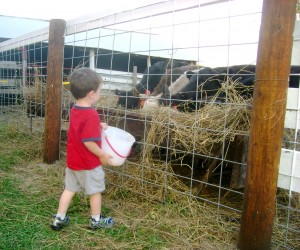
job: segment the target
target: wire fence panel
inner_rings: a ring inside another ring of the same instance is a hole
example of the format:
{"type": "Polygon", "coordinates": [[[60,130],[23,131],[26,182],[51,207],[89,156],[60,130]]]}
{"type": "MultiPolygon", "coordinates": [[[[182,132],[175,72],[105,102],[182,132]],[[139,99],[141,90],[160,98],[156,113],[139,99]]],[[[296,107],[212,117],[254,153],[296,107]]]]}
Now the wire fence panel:
{"type": "Polygon", "coordinates": [[[34,132],[41,133],[44,129],[44,123],[43,119],[38,117],[43,117],[45,113],[45,88],[47,73],[47,67],[48,35],[47,30],[43,29],[16,39],[11,39],[1,43],[1,50],[0,54],[1,66],[1,82],[5,82],[1,86],[0,92],[1,104],[0,108],[1,112],[1,122],[5,122],[10,123],[14,122],[21,129],[29,133],[35,134],[34,132]],[[9,69],[5,63],[6,61],[10,64],[9,69]]]}
{"type": "MultiPolygon", "coordinates": [[[[88,67],[97,71],[105,79],[99,103],[95,107],[103,121],[109,125],[123,129],[132,134],[136,140],[130,155],[121,167],[106,167],[109,185],[159,202],[178,202],[186,198],[214,205],[220,215],[228,213],[228,218],[239,221],[243,205],[252,99],[255,80],[256,60],[262,9],[262,1],[200,1],[196,0],[178,1],[173,0],[104,16],[66,21],[62,83],[61,157],[65,154],[66,137],[70,109],[74,102],[69,90],[69,77],[73,70],[80,67],[88,67]]],[[[1,123],[12,119],[17,120],[19,126],[31,133],[44,130],[45,96],[47,76],[48,31],[41,30],[19,39],[13,39],[0,44],[1,80],[1,123]]],[[[281,239],[273,238],[273,245],[289,248],[298,244],[300,203],[299,198],[299,85],[300,63],[291,66],[290,84],[277,193],[277,213],[273,232],[281,239]],[[289,100],[297,99],[296,103],[289,105],[289,100]]]]}

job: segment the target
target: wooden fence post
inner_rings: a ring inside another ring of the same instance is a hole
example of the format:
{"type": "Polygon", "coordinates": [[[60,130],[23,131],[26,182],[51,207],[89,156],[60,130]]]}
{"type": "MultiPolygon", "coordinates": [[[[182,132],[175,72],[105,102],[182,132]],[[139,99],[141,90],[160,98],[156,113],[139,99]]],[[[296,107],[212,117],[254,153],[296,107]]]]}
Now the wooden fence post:
{"type": "Polygon", "coordinates": [[[47,73],[46,99],[45,104],[45,119],[44,142],[44,162],[50,164],[59,159],[60,128],[61,124],[61,97],[62,85],[63,63],[64,36],[65,30],[65,21],[60,19],[54,19],[50,20],[48,52],[47,73]]]}
{"type": "Polygon", "coordinates": [[[264,0],[263,4],[261,25],[256,67],[256,79],[254,91],[248,155],[246,183],[239,241],[238,245],[239,249],[271,249],[271,241],[272,237],[273,221],[275,214],[275,204],[279,163],[282,144],[282,140],[286,102],[286,95],[288,84],[288,79],[290,68],[292,45],[293,41],[292,36],[294,29],[296,10],[296,0],[264,0]]]}

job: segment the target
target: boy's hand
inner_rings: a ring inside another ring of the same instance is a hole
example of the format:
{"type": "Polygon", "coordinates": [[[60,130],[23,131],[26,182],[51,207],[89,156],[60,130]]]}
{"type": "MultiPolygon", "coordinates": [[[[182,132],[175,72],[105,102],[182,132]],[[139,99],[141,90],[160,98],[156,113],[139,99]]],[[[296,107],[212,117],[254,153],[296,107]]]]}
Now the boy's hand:
{"type": "Polygon", "coordinates": [[[101,128],[105,130],[105,129],[109,128],[108,127],[107,123],[100,123],[101,128]]]}
{"type": "Polygon", "coordinates": [[[114,158],[110,155],[106,153],[105,153],[99,157],[100,160],[102,165],[111,165],[111,159],[114,158]]]}
{"type": "Polygon", "coordinates": [[[109,154],[108,154],[101,149],[95,141],[87,141],[89,142],[84,142],[84,144],[90,152],[91,152],[97,156],[103,165],[109,165],[111,164],[111,160],[113,157],[109,154]]]}

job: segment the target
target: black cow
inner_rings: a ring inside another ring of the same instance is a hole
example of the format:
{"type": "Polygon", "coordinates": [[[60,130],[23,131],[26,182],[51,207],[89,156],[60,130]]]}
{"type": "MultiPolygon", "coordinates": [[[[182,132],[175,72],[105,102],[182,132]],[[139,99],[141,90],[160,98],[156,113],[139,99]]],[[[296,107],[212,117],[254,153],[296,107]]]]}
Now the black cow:
{"type": "MultiPolygon", "coordinates": [[[[190,79],[188,84],[179,92],[171,97],[171,99],[180,100],[186,100],[199,101],[199,100],[203,101],[208,100],[216,95],[218,91],[221,87],[221,83],[226,80],[225,74],[220,74],[220,72],[212,68],[206,67],[199,70],[196,74],[192,75],[190,79]]],[[[180,101],[176,101],[172,104],[177,106],[180,105],[180,101]]],[[[219,98],[223,98],[223,96],[219,96],[219,98]]],[[[194,105],[194,102],[191,104],[194,105]]],[[[184,109],[189,108],[185,107],[184,109]]]]}
{"type": "Polygon", "coordinates": [[[139,97],[139,92],[134,89],[133,89],[129,91],[122,91],[117,89],[116,88],[115,93],[118,97],[117,105],[120,106],[124,107],[128,109],[133,109],[138,107],[139,105],[140,98],[139,97]]]}
{"type": "Polygon", "coordinates": [[[153,91],[152,95],[157,95],[164,92],[167,89],[177,81],[181,76],[183,74],[188,71],[199,69],[199,66],[192,64],[188,65],[186,65],[178,67],[174,67],[170,69],[167,69],[166,72],[162,77],[158,85],[157,85],[153,91]]]}
{"type": "Polygon", "coordinates": [[[185,87],[181,89],[178,93],[171,96],[171,101],[172,105],[177,106],[182,106],[184,110],[193,110],[202,107],[205,103],[210,101],[214,98],[213,102],[224,102],[226,98],[226,92],[220,92],[223,83],[228,83],[239,82],[241,87],[242,86],[244,87],[240,89],[240,94],[244,96],[251,96],[255,77],[255,66],[251,65],[235,65],[237,66],[225,67],[220,67],[214,68],[206,67],[201,69],[197,72],[190,75],[189,82],[185,87]],[[250,87],[245,89],[245,86],[250,87]]]}
{"type": "Polygon", "coordinates": [[[188,71],[184,74],[180,76],[176,82],[167,88],[163,91],[162,96],[160,100],[160,104],[164,105],[177,106],[183,103],[183,100],[196,100],[196,96],[195,93],[205,93],[208,91],[214,91],[208,95],[214,95],[218,90],[221,86],[220,81],[222,81],[221,76],[218,71],[208,67],[205,67],[195,72],[193,71],[188,71]],[[197,82],[207,83],[202,85],[201,91],[197,92],[197,82]]]}
{"type": "Polygon", "coordinates": [[[165,74],[162,77],[159,83],[151,95],[140,95],[142,100],[140,105],[144,108],[154,108],[159,105],[169,105],[170,96],[176,93],[189,83],[189,77],[193,74],[192,70],[200,69],[199,65],[191,64],[189,65],[183,66],[170,69],[167,69],[165,74]]]}
{"type": "Polygon", "coordinates": [[[174,67],[178,67],[183,66],[189,64],[188,62],[184,61],[177,61],[159,61],[154,64],[146,69],[141,80],[132,90],[128,91],[121,91],[117,89],[115,90],[115,94],[118,95],[118,100],[117,104],[127,108],[138,108],[140,99],[138,94],[152,93],[159,83],[163,75],[165,74],[166,70],[174,67]]]}
{"type": "MultiPolygon", "coordinates": [[[[226,99],[226,93],[221,91],[216,95],[220,89],[222,84],[227,83],[227,84],[238,83],[234,85],[239,94],[245,98],[251,98],[253,94],[256,65],[237,65],[235,66],[211,68],[204,68],[199,70],[196,74],[192,75],[188,84],[178,93],[171,96],[171,102],[175,105],[183,105],[184,103],[188,103],[188,108],[193,110],[202,107],[205,103],[213,100],[215,102],[224,102],[226,99]]],[[[300,66],[291,66],[289,81],[289,88],[299,88],[299,82],[300,66]]]]}

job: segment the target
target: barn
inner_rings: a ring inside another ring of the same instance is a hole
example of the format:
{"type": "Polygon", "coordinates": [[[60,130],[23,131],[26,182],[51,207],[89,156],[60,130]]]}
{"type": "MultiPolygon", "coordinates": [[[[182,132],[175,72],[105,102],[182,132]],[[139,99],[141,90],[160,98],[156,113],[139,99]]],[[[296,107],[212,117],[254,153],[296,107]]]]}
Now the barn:
{"type": "MultiPolygon", "coordinates": [[[[53,19],[46,27],[0,42],[0,61],[13,62],[20,66],[18,74],[20,94],[17,98],[4,94],[10,101],[0,107],[1,112],[13,121],[30,134],[44,133],[43,159],[45,163],[52,163],[64,157],[69,108],[74,101],[68,89],[69,77],[73,70],[80,67],[89,67],[101,74],[105,82],[99,103],[95,106],[101,119],[109,125],[126,131],[136,138],[131,153],[121,167],[105,166],[109,182],[112,187],[154,202],[175,204],[187,199],[198,204],[208,204],[218,217],[226,214],[227,221],[234,221],[239,229],[234,243],[241,249],[300,248],[300,243],[295,239],[299,232],[300,153],[299,142],[299,89],[300,67],[299,38],[300,22],[295,11],[296,1],[238,1],[193,0],[181,1],[170,0],[152,3],[122,12],[103,14],[71,20],[53,19]],[[16,115],[25,119],[21,122],[16,121],[16,115]]],[[[3,73],[2,77],[12,80],[15,76],[3,73]]],[[[193,242],[186,249],[192,249],[193,242]]]]}

